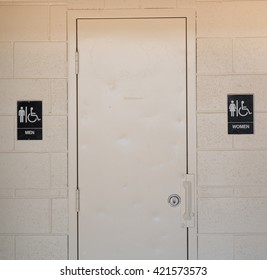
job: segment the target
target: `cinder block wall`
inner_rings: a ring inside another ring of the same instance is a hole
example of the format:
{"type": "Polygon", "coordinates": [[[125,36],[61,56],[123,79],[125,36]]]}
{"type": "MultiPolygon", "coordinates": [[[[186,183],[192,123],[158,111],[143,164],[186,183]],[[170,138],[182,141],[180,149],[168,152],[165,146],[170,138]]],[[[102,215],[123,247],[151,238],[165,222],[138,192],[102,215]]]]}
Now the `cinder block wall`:
{"type": "Polygon", "coordinates": [[[203,259],[267,259],[267,253],[267,152],[267,14],[267,1],[181,0],[84,0],[10,1],[0,0],[0,252],[0,259],[66,259],[68,255],[68,198],[67,163],[67,10],[72,9],[155,9],[195,8],[197,15],[197,107],[198,209],[198,258],[203,259]],[[227,136],[227,107],[226,98],[228,93],[254,93],[255,111],[255,134],[247,136],[227,136]],[[44,141],[16,141],[16,104],[17,100],[42,100],[44,113],[44,141]]]}
{"type": "Polygon", "coordinates": [[[197,71],[198,77],[197,88],[198,134],[198,243],[198,255],[200,259],[267,259],[267,224],[266,220],[267,214],[267,113],[266,109],[267,101],[267,62],[267,1],[198,1],[197,6],[197,71]],[[254,93],[255,127],[255,135],[227,136],[227,97],[229,93],[254,93]]]}
{"type": "Polygon", "coordinates": [[[67,155],[67,75],[66,10],[65,6],[50,5],[42,3],[14,3],[2,1],[0,7],[0,167],[0,259],[67,259],[68,223],[67,155]],[[43,124],[44,136],[42,141],[16,141],[16,106],[18,100],[43,100],[43,124]]]}

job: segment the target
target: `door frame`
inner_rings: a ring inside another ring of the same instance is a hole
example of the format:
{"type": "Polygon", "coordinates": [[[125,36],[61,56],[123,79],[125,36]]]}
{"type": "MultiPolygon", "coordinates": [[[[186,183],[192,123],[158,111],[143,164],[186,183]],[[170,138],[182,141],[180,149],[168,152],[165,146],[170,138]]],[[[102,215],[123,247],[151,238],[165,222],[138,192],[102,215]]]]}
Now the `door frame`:
{"type": "MultiPolygon", "coordinates": [[[[187,150],[188,154],[187,163],[187,173],[196,175],[196,83],[196,47],[195,22],[196,12],[192,9],[180,9],[164,10],[158,9],[154,10],[150,9],[142,9],[138,10],[74,10],[68,11],[68,183],[69,205],[69,226],[68,255],[69,259],[78,260],[78,207],[79,193],[77,192],[78,184],[77,135],[77,77],[76,70],[78,66],[75,59],[77,35],[77,23],[78,19],[108,18],[110,19],[115,18],[119,19],[128,18],[164,18],[173,17],[186,19],[186,49],[187,77],[186,85],[187,91],[187,150]]],[[[197,259],[197,215],[195,215],[195,226],[188,229],[188,259],[197,259]]],[[[195,209],[197,209],[196,200],[196,194],[194,194],[195,209]]]]}

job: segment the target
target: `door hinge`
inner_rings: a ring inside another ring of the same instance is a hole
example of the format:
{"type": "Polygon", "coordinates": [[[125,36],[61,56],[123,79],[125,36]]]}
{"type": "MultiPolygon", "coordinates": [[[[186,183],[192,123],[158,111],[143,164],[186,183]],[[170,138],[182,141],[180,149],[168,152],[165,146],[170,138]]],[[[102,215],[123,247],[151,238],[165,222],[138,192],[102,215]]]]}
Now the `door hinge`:
{"type": "Polygon", "coordinates": [[[182,209],[181,214],[182,212],[183,227],[194,227],[195,225],[195,179],[193,174],[187,174],[183,176],[182,185],[182,193],[181,191],[182,197],[182,209]]]}
{"type": "Polygon", "coordinates": [[[79,74],[79,53],[77,50],[75,53],[75,74],[79,74]]]}
{"type": "Polygon", "coordinates": [[[76,212],[79,212],[80,210],[80,193],[79,189],[76,189],[76,212]]]}

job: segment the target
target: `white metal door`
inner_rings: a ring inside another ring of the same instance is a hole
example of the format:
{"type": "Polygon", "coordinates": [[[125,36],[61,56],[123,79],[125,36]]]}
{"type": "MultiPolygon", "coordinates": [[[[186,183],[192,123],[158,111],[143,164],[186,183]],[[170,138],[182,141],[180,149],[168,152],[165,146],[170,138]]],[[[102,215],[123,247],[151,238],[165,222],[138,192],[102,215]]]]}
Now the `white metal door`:
{"type": "Polygon", "coordinates": [[[168,197],[172,194],[181,194],[182,175],[186,173],[187,158],[186,113],[186,23],[184,18],[127,18],[123,19],[79,19],[77,25],[77,48],[79,55],[78,96],[78,186],[80,190],[80,208],[78,224],[79,259],[187,259],[187,230],[182,225],[181,205],[172,208],[168,202],[168,197]]]}

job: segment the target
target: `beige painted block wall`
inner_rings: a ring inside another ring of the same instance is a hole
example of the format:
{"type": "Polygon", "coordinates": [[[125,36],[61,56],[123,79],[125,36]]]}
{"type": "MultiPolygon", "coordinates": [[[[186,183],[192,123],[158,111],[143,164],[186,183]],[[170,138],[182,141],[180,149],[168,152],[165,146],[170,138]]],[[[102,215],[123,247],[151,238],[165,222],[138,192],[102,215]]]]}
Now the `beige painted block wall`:
{"type": "Polygon", "coordinates": [[[50,5],[46,3],[29,3],[20,2],[15,4],[7,1],[1,1],[0,10],[0,132],[0,206],[1,210],[0,219],[0,259],[67,259],[68,243],[68,200],[67,177],[67,55],[66,5],[50,5]],[[16,141],[16,105],[18,100],[43,100],[43,141],[16,141]]]}
{"type": "Polygon", "coordinates": [[[0,175],[0,225],[0,259],[66,259],[68,248],[68,198],[67,165],[67,35],[66,19],[68,9],[159,9],[194,8],[197,13],[197,124],[198,172],[197,176],[198,204],[198,258],[203,259],[267,259],[267,225],[265,219],[267,212],[267,131],[265,126],[267,117],[267,50],[267,1],[189,0],[50,0],[15,1],[0,0],[0,175]],[[228,136],[227,131],[227,116],[226,97],[228,93],[254,93],[255,103],[255,134],[247,136],[228,136]],[[16,100],[42,100],[44,115],[44,141],[16,141],[16,100]]]}
{"type": "Polygon", "coordinates": [[[267,95],[266,88],[267,68],[264,62],[267,58],[267,47],[266,43],[267,33],[267,1],[199,1],[197,3],[197,47],[198,51],[197,96],[198,124],[198,255],[199,259],[267,259],[266,244],[267,184],[267,161],[266,146],[267,140],[265,119],[266,115],[266,101],[267,95]],[[239,135],[235,136],[227,135],[227,95],[232,93],[242,94],[249,93],[254,93],[255,129],[254,135],[239,135]]]}

